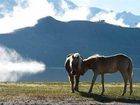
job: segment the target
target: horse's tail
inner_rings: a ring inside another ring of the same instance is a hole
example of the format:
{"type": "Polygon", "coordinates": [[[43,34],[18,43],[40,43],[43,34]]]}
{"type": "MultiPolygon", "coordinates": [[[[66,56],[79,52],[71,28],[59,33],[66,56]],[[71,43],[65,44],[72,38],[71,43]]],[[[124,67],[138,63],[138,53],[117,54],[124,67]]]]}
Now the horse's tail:
{"type": "Polygon", "coordinates": [[[133,69],[132,65],[132,61],[130,59],[129,65],[127,70],[129,82],[130,82],[130,95],[131,95],[133,91],[132,87],[133,89],[132,84],[132,78],[133,74],[132,67],[133,69]]]}

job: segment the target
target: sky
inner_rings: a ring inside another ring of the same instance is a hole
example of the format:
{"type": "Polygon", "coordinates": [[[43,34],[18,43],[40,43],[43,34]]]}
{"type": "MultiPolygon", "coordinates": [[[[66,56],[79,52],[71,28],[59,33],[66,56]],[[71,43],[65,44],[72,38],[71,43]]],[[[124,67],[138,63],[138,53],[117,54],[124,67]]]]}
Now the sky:
{"type": "Polygon", "coordinates": [[[131,12],[136,15],[140,15],[140,0],[70,0],[79,6],[85,6],[96,7],[101,8],[107,10],[112,10],[117,12],[126,11],[131,12]]]}
{"type": "MultiPolygon", "coordinates": [[[[36,22],[40,19],[47,16],[51,16],[61,21],[81,20],[88,20],[87,18],[90,14],[88,7],[97,7],[109,11],[113,10],[115,12],[111,13],[102,13],[98,14],[94,17],[89,20],[91,21],[95,21],[104,20],[108,23],[111,23],[116,25],[125,26],[127,27],[128,25],[123,22],[123,19],[119,18],[121,19],[116,20],[116,12],[121,12],[123,11],[132,12],[133,14],[140,15],[140,8],[139,3],[140,5],[140,0],[69,0],[79,6],[78,8],[70,9],[69,10],[69,6],[63,1],[65,0],[0,0],[0,32],[1,34],[4,33],[14,32],[14,30],[26,27],[33,27],[33,26],[38,23],[36,22]],[[52,1],[61,6],[62,10],[56,12],[54,5],[47,1],[52,1]]],[[[140,27],[140,23],[136,25],[140,27]]]]}

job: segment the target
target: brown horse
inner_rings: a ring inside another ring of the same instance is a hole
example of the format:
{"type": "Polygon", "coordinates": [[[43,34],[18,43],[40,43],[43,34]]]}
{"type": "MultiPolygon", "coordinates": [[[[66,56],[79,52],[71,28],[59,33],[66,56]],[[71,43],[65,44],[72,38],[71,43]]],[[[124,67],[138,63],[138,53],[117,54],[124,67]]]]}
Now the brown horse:
{"type": "Polygon", "coordinates": [[[70,82],[71,84],[71,89],[74,94],[74,90],[78,91],[79,89],[79,81],[80,75],[78,70],[82,69],[79,67],[81,67],[81,63],[82,59],[79,53],[72,53],[74,54],[69,54],[66,59],[64,66],[68,73],[70,82]]]}
{"type": "Polygon", "coordinates": [[[122,96],[126,93],[127,83],[129,79],[130,85],[130,96],[132,93],[132,62],[130,58],[125,55],[121,54],[116,55],[107,57],[101,56],[92,56],[86,59],[85,59],[82,61],[80,73],[83,74],[89,69],[92,69],[94,73],[94,74],[91,85],[89,91],[90,94],[92,91],[92,89],[98,75],[101,75],[102,85],[102,92],[101,94],[103,95],[105,90],[104,87],[104,74],[107,73],[113,73],[119,71],[121,73],[124,80],[124,89],[122,95],[122,96]]]}

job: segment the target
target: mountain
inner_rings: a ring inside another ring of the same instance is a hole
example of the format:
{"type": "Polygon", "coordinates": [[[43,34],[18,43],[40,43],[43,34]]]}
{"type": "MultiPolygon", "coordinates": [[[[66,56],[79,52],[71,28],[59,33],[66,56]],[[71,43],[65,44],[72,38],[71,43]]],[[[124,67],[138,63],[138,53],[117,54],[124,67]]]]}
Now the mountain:
{"type": "Polygon", "coordinates": [[[140,15],[136,15],[128,11],[129,12],[125,11],[121,12],[116,12],[112,10],[110,10],[110,11],[95,7],[84,7],[78,6],[71,1],[69,0],[60,0],[58,3],[57,0],[48,0],[48,2],[52,4],[54,8],[55,14],[56,15],[52,17],[55,17],[56,19],[60,19],[58,20],[63,21],[63,18],[69,14],[71,17],[70,19],[71,21],[75,19],[73,18],[77,19],[77,17],[75,17],[75,14],[72,15],[72,13],[78,12],[77,11],[78,9],[82,11],[83,11],[83,7],[84,9],[85,16],[82,16],[80,20],[82,20],[82,17],[84,17],[83,20],[91,21],[96,22],[94,21],[99,21],[103,20],[108,23],[111,24],[119,26],[128,27],[139,27],[140,21],[140,15]]]}
{"type": "MultiPolygon", "coordinates": [[[[85,58],[93,54],[97,53],[103,55],[111,55],[119,53],[123,53],[131,57],[133,61],[134,65],[134,67],[140,67],[140,61],[139,63],[140,55],[139,56],[140,48],[139,44],[140,40],[140,29],[138,28],[125,28],[108,24],[102,21],[100,22],[78,21],[63,22],[53,19],[55,18],[50,17],[46,17],[44,18],[39,20],[37,24],[33,27],[29,27],[18,30],[12,33],[6,34],[1,34],[0,37],[0,44],[16,50],[18,53],[27,58],[31,58],[40,61],[44,62],[47,66],[48,73],[51,73],[51,68],[54,67],[63,67],[67,54],[74,52],[78,52],[85,58]]],[[[55,70],[53,75],[56,80],[57,80],[59,75],[62,79],[62,80],[67,78],[66,73],[63,69],[64,68],[60,68],[55,70]]],[[[51,74],[43,73],[33,79],[34,80],[42,80],[42,78],[52,78],[51,74]]]]}
{"type": "Polygon", "coordinates": [[[140,15],[138,16],[135,15],[130,12],[124,12],[126,11],[119,13],[116,15],[116,19],[118,19],[122,18],[124,23],[127,25],[131,26],[129,27],[133,27],[137,26],[138,23],[140,23],[140,15]]]}

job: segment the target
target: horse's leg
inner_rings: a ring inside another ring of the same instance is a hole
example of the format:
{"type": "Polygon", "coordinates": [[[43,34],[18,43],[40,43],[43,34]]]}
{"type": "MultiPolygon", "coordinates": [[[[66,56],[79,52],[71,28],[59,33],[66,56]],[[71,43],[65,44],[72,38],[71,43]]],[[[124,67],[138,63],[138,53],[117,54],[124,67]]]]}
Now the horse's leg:
{"type": "Polygon", "coordinates": [[[132,86],[132,77],[129,77],[130,87],[130,95],[131,95],[133,91],[132,86]]]}
{"type": "Polygon", "coordinates": [[[92,91],[92,89],[97,77],[97,73],[94,73],[94,76],[93,76],[91,85],[88,93],[91,93],[92,91]]]}
{"type": "Polygon", "coordinates": [[[102,86],[102,91],[101,95],[103,95],[105,90],[104,87],[104,74],[101,74],[102,86]]]}
{"type": "Polygon", "coordinates": [[[72,93],[74,93],[74,75],[69,75],[69,81],[70,79],[72,93]]]}
{"type": "Polygon", "coordinates": [[[132,65],[133,64],[129,65],[127,75],[128,73],[128,77],[130,84],[130,95],[131,95],[133,91],[132,87],[133,89],[132,84],[132,65]]]}
{"type": "Polygon", "coordinates": [[[123,97],[126,92],[127,84],[128,79],[127,74],[124,70],[122,73],[121,71],[122,76],[124,80],[124,89],[122,95],[123,97]]]}
{"type": "Polygon", "coordinates": [[[130,95],[131,95],[133,91],[132,87],[133,89],[132,84],[132,76],[129,77],[130,87],[130,95]]]}
{"type": "Polygon", "coordinates": [[[79,79],[80,75],[76,75],[75,78],[76,82],[74,90],[75,89],[77,91],[79,91],[79,79]]]}

